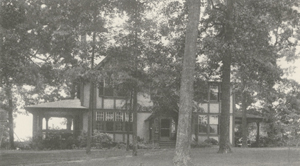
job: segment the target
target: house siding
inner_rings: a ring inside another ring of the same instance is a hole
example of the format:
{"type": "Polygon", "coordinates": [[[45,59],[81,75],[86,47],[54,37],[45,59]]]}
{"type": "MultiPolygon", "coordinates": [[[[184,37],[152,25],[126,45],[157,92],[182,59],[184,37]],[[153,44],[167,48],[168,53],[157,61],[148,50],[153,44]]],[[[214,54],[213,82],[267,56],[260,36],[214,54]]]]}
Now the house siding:
{"type": "Polygon", "coordinates": [[[149,140],[149,123],[145,123],[145,121],[151,114],[151,112],[139,112],[137,115],[137,136],[141,138],[141,139],[148,140],[149,140]]]}

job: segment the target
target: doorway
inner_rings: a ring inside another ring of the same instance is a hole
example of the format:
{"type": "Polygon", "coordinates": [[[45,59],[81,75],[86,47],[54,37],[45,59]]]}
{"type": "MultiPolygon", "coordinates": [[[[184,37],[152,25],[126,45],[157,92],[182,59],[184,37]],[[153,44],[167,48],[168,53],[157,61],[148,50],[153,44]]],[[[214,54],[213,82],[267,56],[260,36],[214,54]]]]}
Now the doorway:
{"type": "Polygon", "coordinates": [[[160,139],[161,141],[165,141],[170,140],[171,128],[171,119],[161,119],[160,134],[160,139]]]}

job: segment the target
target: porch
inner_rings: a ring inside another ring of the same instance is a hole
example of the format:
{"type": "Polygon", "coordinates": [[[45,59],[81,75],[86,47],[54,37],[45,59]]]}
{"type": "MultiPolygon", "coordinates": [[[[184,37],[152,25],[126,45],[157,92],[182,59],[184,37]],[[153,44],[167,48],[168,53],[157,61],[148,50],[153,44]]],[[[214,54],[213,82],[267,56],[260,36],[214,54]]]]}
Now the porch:
{"type": "Polygon", "coordinates": [[[81,132],[83,128],[83,114],[89,110],[85,107],[81,106],[80,100],[76,99],[72,100],[64,100],[53,102],[44,103],[25,107],[25,109],[33,115],[33,126],[32,135],[33,137],[38,136],[43,136],[43,138],[47,137],[50,133],[68,133],[74,135],[75,137],[79,135],[81,132]],[[66,124],[65,122],[66,128],[64,129],[57,129],[49,127],[49,120],[52,118],[65,118],[66,120],[66,124]]]}

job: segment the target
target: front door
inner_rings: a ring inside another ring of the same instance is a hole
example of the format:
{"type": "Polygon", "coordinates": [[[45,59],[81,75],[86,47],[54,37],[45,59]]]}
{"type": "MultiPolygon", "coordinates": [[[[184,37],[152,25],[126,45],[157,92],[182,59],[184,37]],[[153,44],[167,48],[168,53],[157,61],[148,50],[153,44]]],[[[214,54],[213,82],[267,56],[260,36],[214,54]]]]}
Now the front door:
{"type": "Polygon", "coordinates": [[[161,124],[160,129],[161,127],[160,134],[160,140],[163,141],[170,140],[171,126],[171,119],[161,119],[161,124]]]}

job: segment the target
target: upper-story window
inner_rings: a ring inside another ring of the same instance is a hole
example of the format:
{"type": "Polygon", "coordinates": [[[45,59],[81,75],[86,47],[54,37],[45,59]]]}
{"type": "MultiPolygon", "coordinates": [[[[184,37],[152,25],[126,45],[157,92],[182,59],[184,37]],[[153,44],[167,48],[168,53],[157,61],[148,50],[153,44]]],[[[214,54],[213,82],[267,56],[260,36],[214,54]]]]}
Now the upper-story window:
{"type": "Polygon", "coordinates": [[[127,90],[125,86],[124,88],[124,84],[117,84],[112,81],[112,79],[105,79],[104,81],[100,82],[99,83],[99,96],[126,96],[126,90],[127,90]]]}
{"type": "Polygon", "coordinates": [[[212,101],[218,101],[220,100],[220,96],[219,85],[218,83],[211,83],[209,86],[209,100],[212,101]]]}

